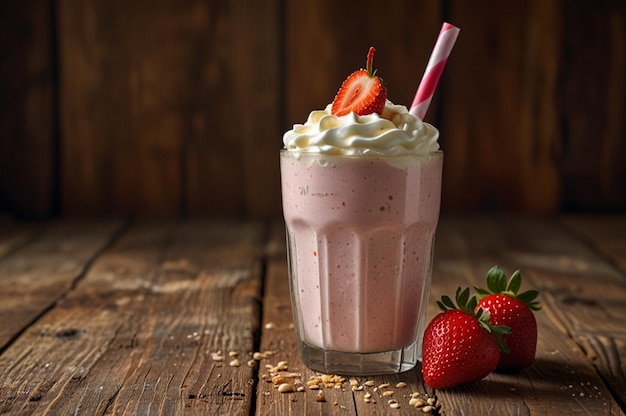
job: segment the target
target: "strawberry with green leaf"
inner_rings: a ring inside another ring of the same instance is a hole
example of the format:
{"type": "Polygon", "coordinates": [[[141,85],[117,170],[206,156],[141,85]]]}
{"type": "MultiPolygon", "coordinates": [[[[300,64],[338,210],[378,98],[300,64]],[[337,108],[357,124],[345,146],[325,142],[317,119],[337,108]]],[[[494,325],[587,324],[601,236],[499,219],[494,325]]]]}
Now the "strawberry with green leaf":
{"type": "Polygon", "coordinates": [[[423,357],[422,372],[425,383],[434,389],[446,389],[481,380],[495,369],[500,358],[500,349],[507,351],[507,346],[503,339],[504,335],[510,332],[508,327],[490,324],[489,315],[477,307],[477,296],[470,297],[469,288],[462,289],[458,288],[455,296],[457,306],[448,296],[444,296],[437,303],[443,312],[439,314],[430,322],[425,331],[423,341],[423,357]]]}
{"type": "Polygon", "coordinates": [[[373,57],[375,49],[371,46],[367,54],[366,69],[361,69],[354,72],[343,82],[332,104],[331,111],[332,114],[339,117],[353,112],[359,115],[365,115],[374,113],[381,114],[384,109],[387,95],[387,91],[382,82],[382,79],[378,77],[373,69],[373,57]]]}
{"type": "Polygon", "coordinates": [[[480,308],[491,316],[491,322],[495,325],[506,325],[511,329],[511,333],[503,336],[510,351],[501,354],[497,369],[510,371],[520,369],[529,366],[534,361],[537,341],[537,325],[533,311],[540,310],[540,304],[536,300],[539,293],[535,290],[529,290],[518,294],[521,287],[521,272],[518,270],[514,272],[509,280],[500,267],[494,265],[487,274],[487,289],[475,287],[478,294],[478,302],[476,308],[480,308]]]}

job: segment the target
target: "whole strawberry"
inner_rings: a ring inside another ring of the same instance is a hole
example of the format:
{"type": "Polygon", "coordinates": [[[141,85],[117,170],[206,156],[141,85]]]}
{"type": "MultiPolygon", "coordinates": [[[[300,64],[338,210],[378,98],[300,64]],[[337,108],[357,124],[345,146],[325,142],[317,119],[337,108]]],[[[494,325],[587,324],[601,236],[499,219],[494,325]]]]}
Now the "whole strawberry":
{"type": "Polygon", "coordinates": [[[359,115],[366,115],[374,113],[382,114],[386,103],[387,92],[381,80],[373,69],[373,57],[375,49],[371,46],[367,54],[366,69],[358,70],[349,75],[347,79],[343,82],[333,101],[331,109],[332,114],[339,117],[353,112],[359,115]]]}
{"type": "Polygon", "coordinates": [[[506,350],[506,345],[501,337],[510,331],[506,326],[495,326],[490,324],[488,316],[479,307],[475,313],[477,302],[476,296],[469,297],[469,288],[464,289],[458,288],[456,295],[456,301],[458,308],[448,296],[444,296],[436,303],[443,311],[432,320],[426,328],[423,340],[423,357],[422,372],[425,383],[434,389],[445,389],[481,380],[495,369],[500,357],[500,349],[506,350]]]}
{"type": "Polygon", "coordinates": [[[501,354],[497,369],[509,371],[516,370],[529,366],[534,361],[537,341],[537,323],[532,311],[541,309],[539,303],[535,300],[539,293],[534,290],[518,293],[521,286],[521,274],[519,270],[515,271],[508,282],[506,275],[498,266],[494,266],[487,274],[487,286],[489,290],[477,287],[475,288],[479,294],[477,306],[489,314],[494,325],[506,325],[511,329],[511,333],[504,336],[510,352],[501,354]]]}

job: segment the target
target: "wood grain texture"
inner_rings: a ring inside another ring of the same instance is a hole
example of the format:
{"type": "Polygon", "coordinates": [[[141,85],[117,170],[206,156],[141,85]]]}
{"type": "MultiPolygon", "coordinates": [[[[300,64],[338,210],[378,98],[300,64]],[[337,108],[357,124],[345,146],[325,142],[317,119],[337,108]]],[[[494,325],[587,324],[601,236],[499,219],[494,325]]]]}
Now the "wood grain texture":
{"type": "MultiPolygon", "coordinates": [[[[280,127],[284,103],[283,86],[283,16],[283,2],[275,0],[261,2],[250,0],[246,2],[235,2],[238,6],[235,12],[233,52],[235,56],[234,65],[235,83],[233,87],[234,109],[245,109],[233,113],[235,119],[233,125],[239,125],[242,143],[241,148],[242,157],[238,168],[242,170],[246,180],[242,190],[245,200],[243,212],[251,217],[273,217],[280,212],[281,202],[280,197],[278,151],[282,146],[282,131],[280,127]]],[[[224,181],[223,172],[218,176],[228,185],[228,180],[224,181]]],[[[226,173],[233,171],[231,166],[226,173]]]]}
{"type": "Polygon", "coordinates": [[[27,223],[16,222],[11,219],[0,218],[0,258],[4,257],[25,245],[35,237],[39,228],[36,225],[27,223]]]}
{"type": "Polygon", "coordinates": [[[189,86],[201,101],[202,105],[195,112],[189,124],[190,132],[185,148],[183,166],[186,170],[184,204],[190,214],[215,212],[261,217],[275,214],[280,211],[278,156],[282,136],[279,126],[282,108],[281,81],[281,3],[277,0],[260,2],[251,1],[237,2],[215,2],[208,7],[204,24],[210,31],[202,34],[202,42],[192,51],[197,62],[191,62],[188,69],[197,71],[198,79],[189,86]]]}
{"type": "Polygon", "coordinates": [[[263,226],[251,224],[238,225],[206,221],[194,221],[182,225],[174,223],[139,223],[134,226],[113,246],[101,255],[74,291],[24,333],[0,358],[0,411],[10,413],[33,413],[68,414],[78,412],[89,414],[187,413],[194,414],[248,414],[252,403],[253,369],[245,365],[253,350],[258,330],[259,303],[263,226]],[[239,367],[229,366],[229,351],[237,351],[243,364],[239,367]],[[212,354],[220,352],[225,357],[224,361],[215,361],[212,354]]]}
{"type": "Polygon", "coordinates": [[[111,240],[121,227],[121,223],[115,221],[99,223],[79,221],[69,221],[41,227],[2,238],[2,246],[7,247],[5,243],[12,247],[0,261],[0,322],[0,350],[4,349],[22,330],[70,292],[74,284],[82,278],[90,262],[111,240]]]}
{"type": "Polygon", "coordinates": [[[108,213],[174,215],[206,212],[263,215],[277,212],[279,204],[277,151],[280,143],[278,127],[280,106],[279,82],[278,13],[277,2],[213,2],[197,1],[144,3],[112,2],[80,2],[65,0],[59,3],[62,92],[61,96],[63,176],[63,208],[66,213],[108,213]]]}
{"type": "Polygon", "coordinates": [[[566,227],[572,230],[576,237],[585,241],[596,250],[598,255],[610,263],[614,264],[624,273],[626,273],[626,221],[619,216],[574,216],[563,217],[563,222],[566,227]]]}
{"type": "Polygon", "coordinates": [[[55,54],[54,47],[52,2],[46,1],[29,0],[4,4],[0,19],[0,131],[2,135],[0,139],[0,212],[7,211],[28,219],[48,217],[56,213],[57,183],[56,137],[55,54]]]}
{"type": "Polygon", "coordinates": [[[291,0],[227,2],[197,0],[121,1],[29,1],[7,4],[0,18],[0,129],[0,210],[24,217],[43,217],[61,214],[118,214],[180,217],[206,213],[256,217],[280,215],[278,152],[283,131],[305,121],[310,111],[329,104],[347,74],[363,66],[369,46],[377,47],[375,65],[385,82],[392,102],[410,105],[443,20],[461,27],[461,32],[425,119],[439,127],[445,159],[442,208],[444,212],[496,211],[551,214],[565,212],[622,213],[626,208],[626,48],[626,2],[611,0],[570,4],[562,0],[533,0],[512,5],[490,0],[470,4],[460,0],[396,1],[381,6],[379,1],[364,0],[357,6],[325,0],[302,2],[291,0]]]}
{"type": "Polygon", "coordinates": [[[554,116],[550,101],[542,101],[555,93],[553,83],[554,59],[551,55],[555,46],[548,42],[541,43],[543,32],[553,28],[533,22],[531,12],[538,3],[546,10],[542,18],[549,19],[556,14],[549,6],[555,2],[523,2],[512,5],[494,1],[486,1],[481,8],[459,0],[449,5],[450,19],[462,29],[451,60],[446,69],[448,83],[442,93],[445,109],[441,120],[442,144],[445,153],[443,197],[444,209],[465,211],[482,210],[527,211],[526,200],[531,198],[545,207],[537,206],[538,211],[558,205],[550,141],[556,139],[554,128],[537,123],[537,115],[548,109],[547,123],[553,122],[554,116]],[[538,172],[535,165],[543,165],[548,157],[547,172],[538,172]],[[548,65],[542,60],[548,57],[548,65]]]}
{"type": "MultiPolygon", "coordinates": [[[[594,299],[589,306],[596,302],[603,304],[607,302],[614,306],[620,304],[626,296],[625,290],[626,282],[626,223],[624,219],[613,216],[603,217],[573,216],[564,218],[563,222],[566,227],[572,230],[575,236],[586,242],[596,253],[598,257],[619,270],[618,275],[622,276],[621,282],[616,282],[609,287],[595,291],[594,299]]],[[[609,379],[615,393],[620,398],[622,403],[626,403],[626,324],[623,313],[606,313],[601,317],[611,323],[612,327],[608,328],[604,325],[581,334],[579,338],[586,352],[597,365],[604,370],[604,376],[609,379]]]]}
{"type": "Polygon", "coordinates": [[[512,5],[485,0],[480,8],[462,1],[449,2],[450,19],[463,28],[451,62],[446,71],[449,75],[441,99],[444,104],[440,128],[446,156],[443,194],[444,208],[459,211],[485,210],[545,213],[573,210],[602,210],[623,211],[626,206],[624,195],[626,176],[623,163],[615,160],[624,150],[624,58],[623,42],[626,11],[622,2],[604,1],[593,5],[585,3],[573,7],[559,0],[523,2],[512,5]]]}
{"type": "Polygon", "coordinates": [[[66,0],[58,3],[61,95],[60,100],[63,209],[67,214],[88,213],[129,213],[146,212],[165,214],[178,212],[181,192],[181,156],[183,107],[186,103],[181,98],[181,90],[189,87],[184,62],[192,57],[188,42],[198,28],[185,9],[161,1],[146,9],[141,3],[80,1],[66,0]]]}
{"type": "Polygon", "coordinates": [[[613,259],[619,256],[608,241],[622,242],[621,223],[582,217],[544,218],[496,216],[458,217],[444,216],[439,225],[428,316],[437,314],[434,299],[453,292],[459,286],[482,284],[487,269],[498,263],[509,273],[520,267],[524,277],[523,289],[538,288],[543,309],[536,313],[540,336],[534,365],[514,374],[492,373],[481,382],[445,391],[433,390],[424,385],[419,368],[394,376],[354,377],[361,389],[353,391],[348,377],[340,386],[280,394],[271,381],[272,367],[285,360],[288,368],[282,374],[297,387],[321,375],[304,367],[299,358],[290,305],[283,223],[225,221],[220,219],[198,219],[179,221],[134,221],[121,229],[122,222],[84,222],[68,221],[22,228],[12,221],[0,221],[0,246],[12,247],[0,259],[0,320],[13,328],[9,343],[0,348],[0,414],[226,414],[410,415],[419,412],[407,404],[411,393],[435,399],[441,415],[485,414],[520,415],[551,414],[587,414],[624,415],[626,345],[624,299],[626,295],[626,276],[613,259]],[[51,303],[28,320],[13,319],[31,313],[42,298],[51,303]],[[272,352],[251,367],[246,364],[256,351],[272,352]],[[239,367],[229,365],[231,351],[238,353],[239,367]],[[388,406],[390,396],[400,404],[399,410],[388,406]],[[364,402],[365,393],[371,393],[375,403],[364,402]],[[315,399],[320,390],[324,396],[322,403],[315,399]],[[394,386],[401,380],[407,387],[394,386]]]}
{"type": "Polygon", "coordinates": [[[583,211],[594,207],[602,207],[604,211],[624,212],[626,205],[626,165],[619,155],[626,155],[626,97],[625,91],[626,85],[626,48],[623,41],[626,37],[626,3],[617,1],[604,1],[592,4],[584,2],[574,7],[563,8],[564,24],[560,76],[559,107],[562,112],[562,133],[563,147],[558,164],[562,176],[563,202],[566,210],[583,211]],[[587,68],[580,71],[573,68],[587,68]]]}

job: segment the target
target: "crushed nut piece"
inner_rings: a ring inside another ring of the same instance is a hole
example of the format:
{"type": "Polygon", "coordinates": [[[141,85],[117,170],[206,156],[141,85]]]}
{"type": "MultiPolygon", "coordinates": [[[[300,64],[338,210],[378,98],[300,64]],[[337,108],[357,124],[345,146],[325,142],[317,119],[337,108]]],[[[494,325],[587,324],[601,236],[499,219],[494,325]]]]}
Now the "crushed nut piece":
{"type": "Polygon", "coordinates": [[[329,383],[333,382],[334,378],[334,376],[333,375],[329,375],[325,374],[321,376],[321,379],[323,383],[329,383]]]}
{"type": "Polygon", "coordinates": [[[401,389],[399,388],[404,388],[408,385],[404,382],[399,382],[396,384],[396,388],[401,389]]]}
{"type": "Polygon", "coordinates": [[[393,391],[389,390],[388,391],[384,391],[382,394],[383,397],[389,397],[393,395],[394,393],[393,391]]]}
{"type": "Polygon", "coordinates": [[[318,392],[318,393],[316,397],[316,401],[319,402],[325,402],[326,400],[322,392],[318,392]]]}
{"type": "Polygon", "coordinates": [[[287,380],[284,376],[280,375],[276,375],[271,378],[272,383],[276,386],[278,386],[287,382],[287,380]]]}
{"type": "Polygon", "coordinates": [[[233,359],[235,360],[230,361],[229,366],[234,367],[240,367],[241,364],[239,360],[237,359],[233,359]]]}
{"type": "Polygon", "coordinates": [[[422,407],[426,404],[425,401],[420,398],[411,398],[409,402],[409,405],[416,407],[422,407]]]}
{"type": "Polygon", "coordinates": [[[278,386],[278,390],[280,393],[284,393],[293,392],[293,386],[289,383],[283,383],[278,386]]]}

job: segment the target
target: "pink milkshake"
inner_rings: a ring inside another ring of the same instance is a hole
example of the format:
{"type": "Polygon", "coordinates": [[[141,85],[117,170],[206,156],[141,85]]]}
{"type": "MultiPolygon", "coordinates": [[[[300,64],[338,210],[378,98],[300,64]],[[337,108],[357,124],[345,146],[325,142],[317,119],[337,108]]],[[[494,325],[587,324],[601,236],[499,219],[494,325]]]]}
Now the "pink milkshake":
{"type": "Polygon", "coordinates": [[[371,49],[365,79],[354,80],[354,73],[345,81],[334,102],[322,110],[312,111],[305,124],[297,124],[282,137],[285,147],[280,154],[283,208],[287,232],[289,273],[295,325],[299,336],[302,361],[311,368],[328,373],[357,375],[395,373],[412,369],[420,357],[422,328],[430,284],[433,243],[439,214],[443,155],[437,143],[438,130],[409,113],[406,107],[393,104],[384,98],[369,99],[376,94],[368,94],[366,111],[353,110],[354,97],[372,88],[371,49]],[[350,83],[347,94],[343,92],[346,82],[350,83]]]}
{"type": "Polygon", "coordinates": [[[305,343],[320,349],[353,353],[375,353],[401,349],[415,344],[429,283],[433,240],[438,219],[441,183],[442,152],[424,156],[351,156],[301,155],[298,159],[285,150],[281,155],[281,161],[284,214],[289,238],[290,260],[297,323],[305,343]]]}

